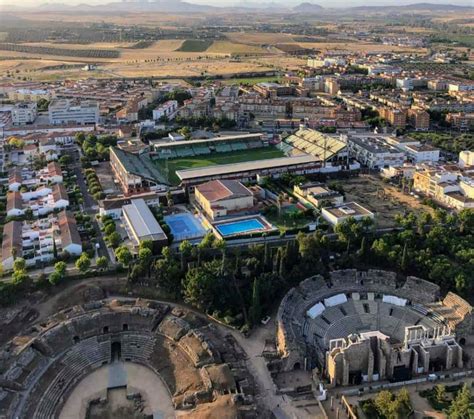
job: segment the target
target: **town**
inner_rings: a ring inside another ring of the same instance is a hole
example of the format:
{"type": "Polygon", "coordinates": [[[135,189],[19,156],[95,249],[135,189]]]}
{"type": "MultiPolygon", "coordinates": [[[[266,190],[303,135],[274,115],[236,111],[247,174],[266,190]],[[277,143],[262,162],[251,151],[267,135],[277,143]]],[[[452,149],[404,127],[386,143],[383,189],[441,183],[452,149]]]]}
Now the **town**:
{"type": "MultiPolygon", "coordinates": [[[[0,70],[0,227],[2,239],[0,290],[0,417],[108,417],[123,408],[123,417],[348,418],[429,417],[468,418],[473,414],[474,298],[474,57],[471,48],[425,36],[423,31],[381,34],[375,18],[355,32],[344,22],[337,38],[328,26],[313,33],[291,14],[292,25],[279,32],[278,13],[265,26],[252,17],[241,37],[252,39],[240,53],[205,56],[210,49],[235,40],[238,16],[224,18],[220,31],[210,24],[157,35],[147,27],[120,36],[139,52],[183,38],[177,51],[203,54],[180,58],[147,58],[143,60],[144,73],[133,75],[132,60],[115,69],[122,51],[106,47],[79,53],[73,47],[34,45],[52,39],[48,29],[33,29],[29,35],[5,25],[7,36],[0,44],[0,60],[36,63],[37,55],[85,58],[79,71],[77,63],[26,69],[23,64],[0,70]],[[268,61],[258,71],[242,65],[257,56],[268,61]],[[176,76],[152,74],[154,64],[162,70],[173,64],[176,76]],[[186,73],[191,65],[208,65],[199,75],[186,73]],[[270,60],[286,60],[284,68],[269,64],[270,60]],[[222,73],[208,70],[221,62],[222,73]],[[318,37],[329,41],[315,49],[318,37]],[[234,74],[226,66],[236,61],[234,74]],[[270,35],[287,41],[270,42],[270,35]]],[[[92,35],[115,42],[117,27],[76,31],[70,42],[99,43],[92,35]]],[[[315,13],[309,2],[298,13],[315,13]]],[[[474,20],[473,7],[466,7],[467,20],[474,20]]],[[[472,26],[460,26],[473,39],[472,26]]]]}

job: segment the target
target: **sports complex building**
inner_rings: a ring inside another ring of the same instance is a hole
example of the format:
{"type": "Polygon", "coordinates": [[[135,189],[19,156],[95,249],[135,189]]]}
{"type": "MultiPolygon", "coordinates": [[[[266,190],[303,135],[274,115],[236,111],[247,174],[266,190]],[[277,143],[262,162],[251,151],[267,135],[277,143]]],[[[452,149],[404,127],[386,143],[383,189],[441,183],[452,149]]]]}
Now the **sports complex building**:
{"type": "Polygon", "coordinates": [[[353,270],[332,271],[328,279],[318,276],[307,279],[288,292],[281,302],[277,317],[277,347],[280,358],[275,367],[281,371],[318,369],[320,381],[328,387],[353,385],[381,381],[407,381],[417,377],[440,371],[461,370],[464,366],[463,347],[467,337],[472,334],[472,306],[460,297],[450,292],[441,300],[439,286],[413,276],[400,281],[394,272],[371,270],[364,272],[353,270]]]}
{"type": "Polygon", "coordinates": [[[324,172],[330,173],[345,170],[356,170],[360,168],[359,164],[348,159],[346,143],[338,137],[323,134],[313,130],[302,128],[295,133],[289,136],[276,146],[270,144],[263,133],[251,133],[206,139],[157,142],[152,143],[153,151],[148,154],[135,155],[116,148],[111,148],[111,166],[125,194],[130,195],[151,191],[159,191],[169,184],[180,185],[192,192],[196,185],[215,179],[228,179],[255,182],[258,176],[279,176],[284,173],[305,174],[324,172]]]}

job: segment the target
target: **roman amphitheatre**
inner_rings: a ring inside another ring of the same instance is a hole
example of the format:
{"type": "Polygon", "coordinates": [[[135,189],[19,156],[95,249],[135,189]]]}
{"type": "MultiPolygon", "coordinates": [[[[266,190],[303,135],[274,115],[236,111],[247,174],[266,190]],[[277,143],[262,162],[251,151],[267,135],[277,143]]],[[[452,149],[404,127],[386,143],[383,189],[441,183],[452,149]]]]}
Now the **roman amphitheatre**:
{"type": "Polygon", "coordinates": [[[12,340],[3,349],[1,354],[0,417],[44,418],[111,417],[121,418],[174,417],[208,417],[206,411],[210,410],[219,417],[256,417],[256,410],[253,401],[254,389],[253,380],[245,365],[242,351],[230,335],[223,335],[215,327],[188,311],[152,301],[129,299],[116,299],[107,301],[95,301],[61,311],[12,340]]]}

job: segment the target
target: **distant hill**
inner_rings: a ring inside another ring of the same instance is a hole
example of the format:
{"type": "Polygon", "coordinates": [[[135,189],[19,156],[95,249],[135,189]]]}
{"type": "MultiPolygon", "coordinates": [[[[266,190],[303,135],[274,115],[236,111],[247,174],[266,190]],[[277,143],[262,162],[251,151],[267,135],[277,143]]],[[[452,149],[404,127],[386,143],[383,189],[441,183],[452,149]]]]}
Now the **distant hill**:
{"type": "Polygon", "coordinates": [[[299,13],[315,13],[320,12],[325,9],[321,6],[317,4],[306,2],[304,2],[292,8],[293,11],[299,13]]]}
{"type": "Polygon", "coordinates": [[[447,4],[419,3],[415,3],[411,4],[398,6],[368,6],[350,7],[346,9],[360,12],[367,11],[390,12],[398,12],[402,11],[407,12],[419,11],[436,12],[444,11],[445,12],[450,12],[468,10],[472,11],[474,8],[470,6],[463,6],[447,4]]]}
{"type": "MultiPolygon", "coordinates": [[[[92,5],[85,3],[77,5],[70,5],[62,3],[45,3],[30,7],[26,7],[23,9],[45,12],[89,12],[93,11],[102,12],[106,11],[125,12],[177,12],[200,13],[210,12],[220,9],[215,7],[191,3],[179,0],[156,0],[153,2],[119,2],[117,1],[104,4],[92,5]]],[[[0,7],[0,9],[7,10],[7,8],[14,10],[22,9],[22,6],[12,5],[4,6],[0,7]]]]}

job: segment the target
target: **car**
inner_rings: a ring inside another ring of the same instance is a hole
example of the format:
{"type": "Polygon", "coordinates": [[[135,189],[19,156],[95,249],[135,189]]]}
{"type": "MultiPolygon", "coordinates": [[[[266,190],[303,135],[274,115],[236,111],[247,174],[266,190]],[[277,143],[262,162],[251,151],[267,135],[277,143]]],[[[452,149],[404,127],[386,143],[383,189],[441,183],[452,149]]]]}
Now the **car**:
{"type": "Polygon", "coordinates": [[[271,318],[270,316],[268,316],[264,317],[261,321],[261,322],[263,325],[267,325],[271,318]]]}

